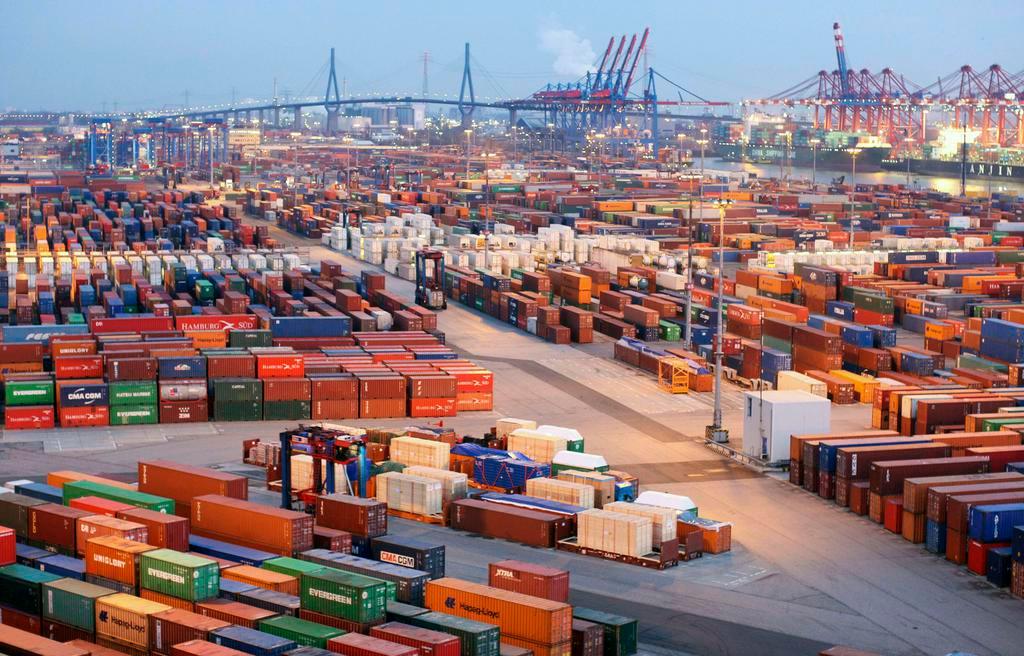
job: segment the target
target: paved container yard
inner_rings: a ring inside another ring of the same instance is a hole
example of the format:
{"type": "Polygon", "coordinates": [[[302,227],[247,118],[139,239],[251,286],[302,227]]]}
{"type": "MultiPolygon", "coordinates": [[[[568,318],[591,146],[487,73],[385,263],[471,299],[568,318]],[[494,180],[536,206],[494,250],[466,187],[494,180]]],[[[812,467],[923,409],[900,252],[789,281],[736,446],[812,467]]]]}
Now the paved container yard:
{"type": "MultiPolygon", "coordinates": [[[[711,420],[712,394],[669,395],[658,389],[653,378],[610,359],[611,342],[607,337],[583,347],[553,345],[452,303],[439,319],[449,345],[494,371],[496,379],[495,411],[462,415],[447,422],[461,433],[479,434],[504,415],[577,428],[586,438],[588,450],[603,454],[613,467],[636,474],[644,488],[688,495],[698,504],[702,516],[733,522],[733,548],[730,553],[705,557],[662,572],[477,537],[440,527],[398,520],[401,533],[446,543],[450,574],[473,579],[483,578],[487,562],[502,558],[519,558],[572,570],[573,602],[641,618],[641,640],[650,654],[811,654],[832,644],[850,644],[888,654],[939,654],[954,650],[996,655],[1019,653],[1024,634],[1020,601],[879,527],[791,486],[778,474],[763,475],[720,456],[702,445],[703,428],[711,420]]],[[[0,448],[0,475],[5,479],[41,476],[53,468],[130,475],[139,459],[163,458],[262,475],[240,464],[242,439],[271,438],[292,423],[265,421],[5,432],[0,448]]],[[[833,430],[867,428],[867,406],[833,406],[833,430]]],[[[730,386],[724,397],[725,425],[740,439],[742,392],[730,386]]],[[[364,265],[341,254],[312,245],[309,261],[331,260],[357,271],[364,265]]],[[[410,296],[413,284],[389,276],[388,288],[410,296]]],[[[360,421],[361,425],[400,427],[414,420],[360,421]]],[[[271,228],[283,242],[305,247],[311,243],[271,228]]]]}

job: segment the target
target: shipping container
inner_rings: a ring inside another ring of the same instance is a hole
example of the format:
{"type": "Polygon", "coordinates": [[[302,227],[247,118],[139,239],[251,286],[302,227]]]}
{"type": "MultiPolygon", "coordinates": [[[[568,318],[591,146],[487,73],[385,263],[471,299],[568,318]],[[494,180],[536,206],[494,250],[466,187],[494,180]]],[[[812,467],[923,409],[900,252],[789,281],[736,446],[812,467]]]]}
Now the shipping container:
{"type": "Polygon", "coordinates": [[[0,652],[14,656],[22,656],[32,654],[40,656],[90,656],[90,651],[77,646],[66,645],[12,626],[0,625],[0,652]]]}
{"type": "Polygon", "coordinates": [[[344,634],[343,630],[325,626],[312,622],[289,616],[279,616],[260,621],[257,627],[260,631],[288,639],[294,641],[297,645],[324,648],[329,640],[344,634]]]}
{"type": "Polygon", "coordinates": [[[210,538],[190,534],[188,539],[190,551],[225,561],[256,566],[261,566],[263,562],[279,557],[276,553],[243,547],[210,538]]]}
{"type": "Polygon", "coordinates": [[[418,647],[404,645],[396,642],[355,633],[349,633],[342,636],[331,639],[327,645],[330,651],[347,656],[417,656],[421,653],[418,647]]]}
{"type": "Polygon", "coordinates": [[[297,577],[274,570],[255,567],[248,565],[239,565],[224,571],[223,577],[229,579],[258,586],[262,588],[292,595],[297,595],[299,591],[299,581],[297,577]]]}
{"type": "Polygon", "coordinates": [[[638,652],[638,623],[636,619],[619,616],[604,612],[578,606],[574,606],[572,613],[574,618],[597,624],[604,628],[604,655],[609,656],[629,656],[638,652]]]}
{"type": "Polygon", "coordinates": [[[572,608],[566,604],[499,589],[454,578],[443,578],[427,583],[426,606],[430,610],[449,613],[470,619],[492,622],[499,626],[503,637],[510,637],[533,642],[543,645],[557,645],[571,640],[572,608]]]}
{"type": "Polygon", "coordinates": [[[384,581],[348,572],[326,568],[316,572],[304,574],[301,579],[301,590],[302,608],[320,613],[362,623],[384,619],[386,599],[386,586],[384,581]]]}
{"type": "Polygon", "coordinates": [[[270,618],[279,615],[276,612],[237,601],[233,601],[225,599],[211,599],[196,603],[195,612],[207,617],[218,619],[233,625],[255,628],[261,620],[270,618]]]}
{"type": "Polygon", "coordinates": [[[370,636],[417,648],[419,656],[461,656],[461,647],[459,638],[450,634],[396,622],[389,622],[371,629],[370,636]]]}
{"type": "Polygon", "coordinates": [[[441,544],[434,544],[419,540],[394,536],[383,536],[374,538],[371,542],[371,551],[372,557],[382,562],[427,572],[432,579],[442,578],[445,574],[445,546],[441,544]]]}
{"type": "Polygon", "coordinates": [[[143,525],[103,515],[90,515],[76,519],[77,532],[76,543],[76,554],[84,557],[87,541],[96,537],[113,536],[146,544],[148,537],[148,529],[143,525]]]}
{"type": "Polygon", "coordinates": [[[95,603],[97,599],[112,594],[112,590],[86,582],[66,578],[45,583],[42,587],[42,617],[53,620],[81,629],[91,634],[95,631],[95,603]]]}
{"type": "Polygon", "coordinates": [[[426,582],[431,579],[429,573],[421,571],[357,556],[320,549],[304,552],[299,556],[304,560],[323,566],[354,573],[385,581],[390,588],[394,587],[394,598],[401,602],[422,605],[426,582]]]}
{"type": "Polygon", "coordinates": [[[139,561],[142,554],[157,549],[153,546],[113,536],[105,536],[90,539],[86,544],[85,559],[86,574],[125,584],[132,590],[137,586],[139,579],[139,561]]]}
{"type": "Polygon", "coordinates": [[[372,538],[384,535],[387,531],[387,505],[378,501],[341,494],[317,496],[316,509],[316,525],[346,531],[353,534],[372,538]]]}
{"type": "Polygon", "coordinates": [[[29,508],[29,518],[28,539],[34,544],[51,551],[72,555],[81,553],[84,549],[84,537],[81,545],[78,544],[78,520],[92,515],[90,511],[53,504],[41,504],[29,508]],[[77,549],[80,545],[83,549],[77,549]]]}
{"type": "Polygon", "coordinates": [[[406,618],[403,621],[415,626],[426,628],[456,636],[460,639],[461,651],[461,656],[499,656],[500,644],[500,629],[496,625],[442,612],[427,612],[406,618]]]}
{"type": "MultiPolygon", "coordinates": [[[[273,591],[258,587],[253,588],[237,593],[236,600],[254,607],[270,611],[277,614],[297,616],[301,603],[300,596],[273,591]]],[[[227,580],[222,578],[222,583],[227,580]]]]}
{"type": "MultiPolygon", "coordinates": [[[[247,652],[244,652],[203,640],[191,640],[185,642],[175,643],[171,646],[165,656],[242,656],[247,652]]],[[[162,653],[155,650],[154,653],[162,653]]]]}
{"type": "Polygon", "coordinates": [[[141,508],[131,508],[117,512],[118,518],[137,523],[146,526],[148,531],[147,543],[155,547],[179,551],[189,551],[189,523],[187,517],[182,517],[141,508]]]}
{"type": "Polygon", "coordinates": [[[170,514],[174,514],[174,502],[170,499],[140,492],[85,480],[66,483],[63,487],[65,504],[69,503],[71,499],[83,496],[95,496],[124,503],[130,505],[170,514]]]}
{"type": "Polygon", "coordinates": [[[297,647],[294,641],[245,627],[233,626],[215,630],[210,632],[210,639],[213,643],[234,649],[255,656],[277,656],[297,647]]]}
{"type": "Polygon", "coordinates": [[[489,537],[498,538],[533,546],[549,548],[554,547],[558,539],[573,534],[575,522],[573,519],[535,510],[509,505],[497,504],[475,499],[466,499],[453,502],[449,510],[449,519],[451,528],[480,534],[489,537]]]}
{"type": "Polygon", "coordinates": [[[166,549],[158,549],[142,554],[139,561],[140,586],[165,594],[191,601],[200,601],[217,597],[219,593],[220,568],[214,561],[194,555],[166,549]]]}
{"type": "Polygon", "coordinates": [[[165,611],[170,610],[170,606],[120,593],[98,598],[95,603],[97,637],[105,638],[119,644],[147,651],[149,643],[149,625],[148,616],[165,611]]]}
{"type": "Polygon", "coordinates": [[[173,499],[176,505],[176,515],[188,516],[192,498],[209,494],[218,495],[244,500],[248,499],[248,481],[245,477],[202,467],[197,467],[164,460],[154,460],[138,462],[138,490],[142,492],[173,499]]]}
{"type": "Polygon", "coordinates": [[[0,568],[0,599],[6,605],[16,610],[35,615],[41,615],[43,597],[43,584],[50,583],[58,580],[62,577],[20,564],[12,564],[0,568]]]}
{"type": "Polygon", "coordinates": [[[492,587],[568,604],[570,575],[568,571],[514,560],[504,560],[489,564],[488,585],[492,587]]]}
{"type": "Polygon", "coordinates": [[[232,542],[241,546],[264,550],[289,557],[294,553],[310,549],[313,541],[313,518],[303,513],[279,509],[218,495],[204,495],[192,499],[191,530],[193,534],[232,542]]]}

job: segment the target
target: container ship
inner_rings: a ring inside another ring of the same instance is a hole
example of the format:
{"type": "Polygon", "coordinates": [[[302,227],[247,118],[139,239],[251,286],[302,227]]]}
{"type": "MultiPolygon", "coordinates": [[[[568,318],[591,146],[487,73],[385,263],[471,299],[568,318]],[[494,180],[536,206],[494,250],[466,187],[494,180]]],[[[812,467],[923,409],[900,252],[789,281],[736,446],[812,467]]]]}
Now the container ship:
{"type": "MultiPolygon", "coordinates": [[[[911,174],[931,176],[960,177],[963,171],[968,179],[1002,180],[1007,181],[1024,181],[1024,163],[1018,164],[992,163],[994,162],[948,160],[924,158],[911,158],[909,163],[911,174]]],[[[884,158],[881,162],[882,169],[887,171],[902,172],[907,171],[907,158],[884,158]]]]}
{"type": "MultiPolygon", "coordinates": [[[[811,146],[794,145],[788,148],[788,161],[791,166],[810,168],[814,166],[822,170],[843,171],[851,170],[852,164],[849,148],[818,147],[816,154],[811,146]]],[[[724,143],[716,146],[716,151],[722,159],[729,161],[776,165],[785,163],[787,156],[787,148],[783,145],[759,145],[735,143],[724,143]]],[[[857,171],[874,172],[883,170],[882,162],[890,155],[890,147],[885,144],[866,146],[858,146],[857,171]]]]}

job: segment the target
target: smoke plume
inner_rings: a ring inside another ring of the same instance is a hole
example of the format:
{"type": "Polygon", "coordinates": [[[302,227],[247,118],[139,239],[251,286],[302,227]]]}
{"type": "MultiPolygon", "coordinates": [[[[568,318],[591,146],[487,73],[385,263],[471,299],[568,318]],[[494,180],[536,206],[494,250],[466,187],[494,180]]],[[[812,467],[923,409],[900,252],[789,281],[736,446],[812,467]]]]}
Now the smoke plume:
{"type": "Polygon", "coordinates": [[[572,30],[563,28],[543,28],[540,32],[540,46],[542,50],[555,56],[552,65],[553,71],[559,75],[578,77],[583,75],[591,68],[596,56],[591,43],[588,39],[582,38],[572,30]]]}

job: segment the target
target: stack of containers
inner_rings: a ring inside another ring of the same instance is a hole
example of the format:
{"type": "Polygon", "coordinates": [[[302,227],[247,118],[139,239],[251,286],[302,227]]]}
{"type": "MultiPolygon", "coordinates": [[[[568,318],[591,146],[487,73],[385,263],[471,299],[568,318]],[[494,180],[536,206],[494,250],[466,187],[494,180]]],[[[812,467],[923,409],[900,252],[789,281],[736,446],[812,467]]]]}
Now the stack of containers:
{"type": "Polygon", "coordinates": [[[154,424],[159,421],[158,402],[158,394],[156,381],[157,369],[156,359],[151,357],[108,357],[106,370],[109,389],[110,413],[110,425],[154,424]]]}
{"type": "Polygon", "coordinates": [[[406,377],[396,374],[356,374],[359,385],[359,418],[395,418],[405,416],[407,409],[407,394],[406,377]]]}
{"type": "Polygon", "coordinates": [[[311,397],[311,381],[307,378],[296,378],[274,377],[265,380],[263,386],[263,420],[290,420],[309,419],[311,415],[310,401],[311,397]]]}
{"type": "Polygon", "coordinates": [[[263,381],[255,378],[220,378],[209,381],[213,397],[213,416],[216,421],[257,421],[263,419],[264,401],[264,388],[263,381]]]}
{"type": "MultiPolygon", "coordinates": [[[[403,566],[323,549],[315,549],[301,554],[301,560],[317,568],[329,567],[382,580],[388,584],[389,599],[393,594],[395,601],[422,606],[426,583],[431,577],[428,572],[403,566]]],[[[301,574],[311,570],[300,570],[295,566],[292,571],[301,574]]],[[[385,551],[384,554],[385,560],[389,552],[385,551]]],[[[268,563],[268,567],[275,566],[268,563]]]]}
{"type": "Polygon", "coordinates": [[[351,552],[359,556],[368,556],[370,539],[385,535],[388,529],[388,509],[387,505],[374,499],[365,499],[343,494],[319,495],[316,502],[315,519],[317,526],[351,533],[351,552]]]}
{"type": "Polygon", "coordinates": [[[139,564],[141,555],[157,548],[143,543],[112,536],[105,536],[88,540],[85,549],[86,581],[121,592],[132,594],[138,592],[139,576],[139,564]]]}
{"type": "Polygon", "coordinates": [[[5,429],[28,429],[53,428],[55,424],[55,414],[54,409],[55,391],[54,382],[47,378],[37,378],[33,380],[12,380],[9,376],[4,383],[5,413],[5,429]]]}
{"type": "Polygon", "coordinates": [[[207,364],[205,356],[158,357],[159,393],[159,411],[161,423],[178,423],[201,422],[208,420],[207,390],[207,364]]]}
{"type": "Polygon", "coordinates": [[[359,417],[359,386],[355,377],[348,375],[311,377],[311,411],[310,415],[312,419],[350,419],[359,417]]]}
{"type": "Polygon", "coordinates": [[[569,656],[571,652],[572,626],[572,607],[563,603],[452,578],[443,578],[430,582],[427,587],[426,605],[428,609],[474,620],[495,623],[499,628],[502,641],[512,645],[529,649],[551,656],[569,656]]]}
{"type": "Polygon", "coordinates": [[[967,567],[972,572],[983,576],[988,574],[991,568],[993,578],[1004,585],[1008,584],[1012,578],[1011,545],[1018,527],[1024,525],[1024,503],[1010,503],[1006,504],[980,505],[971,507],[968,514],[968,526],[967,567]]]}
{"type": "Polygon", "coordinates": [[[318,571],[304,574],[301,578],[301,603],[300,618],[351,632],[368,633],[370,627],[384,623],[387,598],[387,584],[381,580],[326,567],[318,571]]]}
{"type": "Polygon", "coordinates": [[[185,610],[193,611],[195,603],[219,597],[220,567],[216,561],[191,554],[165,549],[157,549],[140,554],[139,569],[140,597],[185,610]]]}
{"type": "Polygon", "coordinates": [[[57,400],[58,418],[61,425],[66,427],[79,426],[100,426],[109,425],[109,397],[107,384],[101,379],[58,381],[57,386],[57,400]]]}

